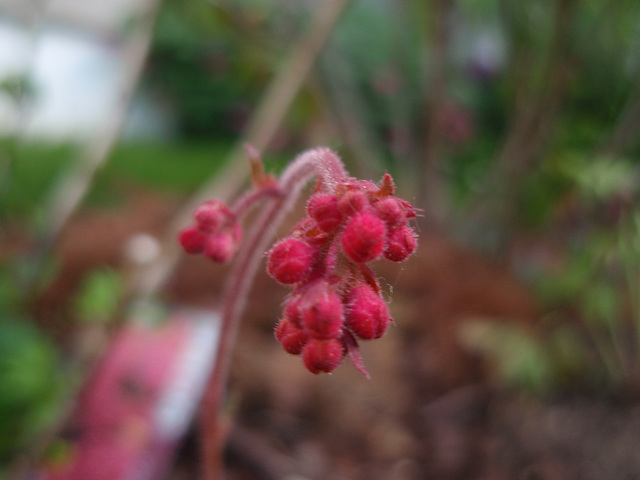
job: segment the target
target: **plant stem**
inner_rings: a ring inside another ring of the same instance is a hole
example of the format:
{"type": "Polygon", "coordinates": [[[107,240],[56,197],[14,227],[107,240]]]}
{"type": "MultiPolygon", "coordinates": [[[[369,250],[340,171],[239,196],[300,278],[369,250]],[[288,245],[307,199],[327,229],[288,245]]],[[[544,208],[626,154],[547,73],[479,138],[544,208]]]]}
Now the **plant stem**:
{"type": "MultiPolygon", "coordinates": [[[[303,187],[317,173],[323,184],[330,188],[346,178],[347,174],[339,158],[328,149],[315,149],[306,151],[297,157],[282,174],[279,183],[279,195],[274,197],[266,196],[267,201],[256,219],[236,259],[229,275],[223,295],[221,338],[213,371],[206,388],[201,413],[202,468],[205,480],[215,480],[222,478],[222,452],[223,440],[219,416],[229,372],[232,351],[236,340],[240,319],[246,305],[248,295],[262,258],[282,222],[297,200],[303,187]]],[[[260,195],[254,195],[254,199],[265,198],[260,195]]]]}

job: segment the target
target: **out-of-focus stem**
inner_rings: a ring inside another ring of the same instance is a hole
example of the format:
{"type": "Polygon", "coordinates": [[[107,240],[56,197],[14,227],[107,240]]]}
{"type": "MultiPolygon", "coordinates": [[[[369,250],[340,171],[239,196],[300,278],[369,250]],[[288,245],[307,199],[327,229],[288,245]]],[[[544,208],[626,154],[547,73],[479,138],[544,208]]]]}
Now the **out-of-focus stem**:
{"type": "Polygon", "coordinates": [[[227,381],[232,351],[236,340],[239,323],[254,278],[261,261],[278,228],[297,200],[303,187],[316,173],[325,185],[334,185],[347,177],[347,173],[338,157],[328,149],[317,149],[307,151],[298,156],[281,175],[279,186],[280,195],[270,198],[254,221],[252,226],[229,274],[223,297],[221,338],[214,369],[207,385],[201,411],[202,456],[204,480],[216,480],[222,477],[222,462],[221,455],[223,442],[219,420],[219,414],[227,381]]]}
{"type": "Polygon", "coordinates": [[[232,211],[236,218],[240,221],[248,212],[254,206],[260,201],[272,197],[277,197],[282,195],[279,188],[275,186],[267,186],[247,192],[246,194],[241,197],[233,204],[232,211]]]}

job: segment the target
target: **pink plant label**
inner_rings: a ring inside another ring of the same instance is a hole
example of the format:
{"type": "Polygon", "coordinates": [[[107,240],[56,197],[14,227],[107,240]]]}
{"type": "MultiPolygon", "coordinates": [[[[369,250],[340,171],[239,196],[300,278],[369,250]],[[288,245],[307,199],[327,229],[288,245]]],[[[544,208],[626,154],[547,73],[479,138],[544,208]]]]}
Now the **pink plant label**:
{"type": "Polygon", "coordinates": [[[83,389],[74,416],[73,432],[66,441],[68,445],[66,457],[49,462],[39,478],[43,480],[149,480],[160,478],[172,459],[175,449],[188,427],[202,396],[206,381],[211,371],[219,342],[220,318],[216,312],[185,312],[176,315],[161,326],[155,328],[134,323],[122,329],[115,337],[90,380],[83,389]]]}

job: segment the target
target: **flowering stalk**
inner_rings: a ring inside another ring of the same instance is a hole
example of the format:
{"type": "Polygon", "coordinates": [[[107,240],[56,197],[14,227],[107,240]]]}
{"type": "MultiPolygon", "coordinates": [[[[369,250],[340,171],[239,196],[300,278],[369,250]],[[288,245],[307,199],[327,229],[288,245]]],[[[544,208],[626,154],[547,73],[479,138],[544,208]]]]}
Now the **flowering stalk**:
{"type": "Polygon", "coordinates": [[[264,174],[256,153],[251,151],[254,188],[238,200],[231,208],[216,200],[205,202],[194,214],[196,224],[182,231],[178,239],[187,253],[201,253],[217,262],[228,262],[237,251],[237,258],[223,293],[221,340],[214,369],[206,390],[202,408],[204,471],[206,479],[216,478],[221,469],[220,459],[221,439],[217,418],[228,374],[231,352],[251,284],[263,255],[285,216],[295,203],[303,187],[315,174],[319,179],[307,207],[308,216],[296,225],[291,234],[275,244],[268,253],[267,270],[275,280],[293,287],[275,331],[276,338],[288,353],[302,356],[305,367],[313,373],[332,372],[347,354],[360,372],[368,376],[360,358],[357,339],[367,340],[382,337],[391,319],[378,282],[366,263],[383,256],[394,261],[403,261],[416,250],[416,236],[408,221],[417,214],[409,203],[394,196],[394,184],[390,175],[385,174],[379,185],[349,177],[337,155],[328,149],[318,148],[301,153],[285,170],[279,180],[264,174]],[[259,201],[264,205],[241,247],[242,234],[239,224],[240,218],[259,201]]]}

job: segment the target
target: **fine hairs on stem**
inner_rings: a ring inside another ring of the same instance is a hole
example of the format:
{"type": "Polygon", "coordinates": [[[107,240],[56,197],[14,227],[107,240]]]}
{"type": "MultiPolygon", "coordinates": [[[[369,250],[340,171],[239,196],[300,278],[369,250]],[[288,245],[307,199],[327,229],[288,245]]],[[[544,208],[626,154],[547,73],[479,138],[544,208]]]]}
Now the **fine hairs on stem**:
{"type": "Polygon", "coordinates": [[[195,225],[186,228],[179,234],[179,240],[186,253],[203,255],[217,262],[226,262],[236,257],[223,291],[221,338],[213,371],[207,383],[201,411],[203,474],[207,480],[220,478],[222,470],[221,458],[222,436],[219,414],[240,319],[245,307],[252,282],[262,259],[283,220],[295,204],[304,186],[315,176],[319,179],[307,206],[308,216],[296,225],[290,235],[276,243],[267,253],[267,270],[274,279],[293,288],[274,334],[287,353],[302,356],[305,367],[314,374],[331,373],[347,355],[356,368],[368,378],[358,349],[358,341],[382,337],[392,320],[378,281],[366,263],[381,257],[398,262],[407,259],[417,248],[416,234],[409,223],[417,211],[407,202],[393,195],[395,186],[390,175],[386,173],[378,185],[350,177],[338,156],[326,147],[304,151],[284,170],[279,179],[265,174],[257,151],[248,148],[252,163],[253,188],[230,207],[217,200],[206,201],[194,214],[195,225]],[[247,212],[258,203],[262,206],[243,240],[240,222],[247,212]]]}

